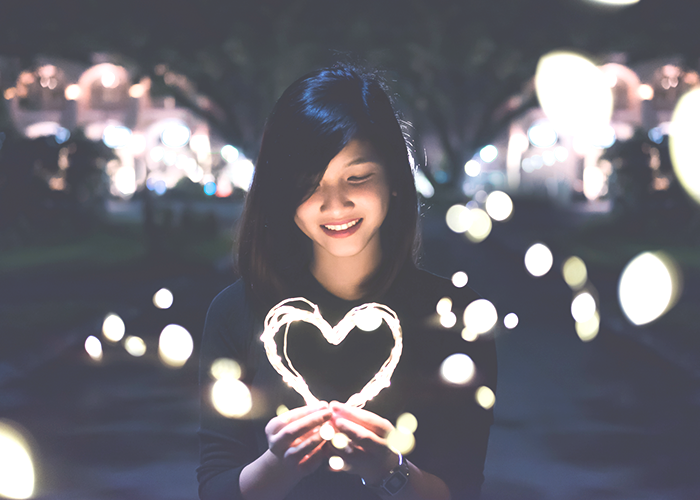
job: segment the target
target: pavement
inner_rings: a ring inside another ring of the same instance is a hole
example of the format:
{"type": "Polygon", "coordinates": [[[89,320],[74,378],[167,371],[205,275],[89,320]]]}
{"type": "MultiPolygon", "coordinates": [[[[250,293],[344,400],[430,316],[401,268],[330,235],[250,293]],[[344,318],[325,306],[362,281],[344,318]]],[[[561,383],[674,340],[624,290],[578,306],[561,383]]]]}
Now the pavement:
{"type": "MultiPolygon", "coordinates": [[[[483,493],[483,500],[700,499],[700,434],[696,429],[700,414],[700,383],[696,374],[698,353],[675,342],[668,342],[652,328],[633,328],[621,315],[615,299],[616,275],[589,268],[590,278],[600,294],[602,326],[599,335],[591,343],[578,340],[569,310],[572,292],[555,269],[566,256],[555,253],[555,267],[541,279],[528,275],[522,263],[524,252],[533,241],[545,241],[553,231],[574,230],[576,222],[596,215],[515,204],[515,215],[509,222],[496,224],[493,233],[482,243],[474,244],[447,229],[437,208],[428,210],[423,221],[424,247],[423,267],[447,277],[459,269],[468,273],[470,286],[495,304],[501,317],[514,311],[521,321],[513,331],[498,326],[499,383],[483,493]]],[[[9,360],[0,354],[0,416],[22,424],[33,437],[38,465],[37,499],[196,499],[195,469],[197,462],[197,386],[195,357],[180,369],[164,368],[156,356],[158,332],[169,322],[184,325],[198,343],[207,306],[215,294],[235,278],[224,261],[218,270],[195,268],[173,275],[164,266],[135,276],[123,271],[76,278],[58,273],[8,276],[0,282],[0,303],[3,308],[38,300],[90,299],[108,302],[125,320],[128,334],[141,336],[149,347],[145,356],[133,359],[117,345],[106,345],[103,363],[90,362],[82,347],[86,336],[99,334],[102,315],[77,328],[47,332],[47,342],[9,360]],[[150,302],[152,294],[163,285],[174,291],[175,303],[170,310],[156,310],[150,302]]],[[[687,277],[683,300],[695,300],[697,282],[692,274],[687,277]]]]}

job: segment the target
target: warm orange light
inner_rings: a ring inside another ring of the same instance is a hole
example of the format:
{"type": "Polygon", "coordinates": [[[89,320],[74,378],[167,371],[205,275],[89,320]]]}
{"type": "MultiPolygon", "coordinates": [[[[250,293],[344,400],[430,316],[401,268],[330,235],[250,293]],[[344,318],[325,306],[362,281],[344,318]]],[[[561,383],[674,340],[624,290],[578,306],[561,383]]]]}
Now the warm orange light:
{"type": "Polygon", "coordinates": [[[650,85],[646,84],[643,84],[638,87],[637,92],[638,96],[643,100],[649,100],[653,99],[654,95],[654,90],[650,85]]]}
{"type": "Polygon", "coordinates": [[[80,96],[82,94],[82,90],[80,86],[76,84],[72,84],[65,88],[64,96],[68,100],[77,100],[80,96]]]}

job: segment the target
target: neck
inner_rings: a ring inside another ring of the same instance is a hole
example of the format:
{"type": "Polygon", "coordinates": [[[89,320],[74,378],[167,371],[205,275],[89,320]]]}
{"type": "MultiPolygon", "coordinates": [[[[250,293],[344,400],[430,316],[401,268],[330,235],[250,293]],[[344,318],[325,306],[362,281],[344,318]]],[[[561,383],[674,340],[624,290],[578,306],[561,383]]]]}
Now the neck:
{"type": "Polygon", "coordinates": [[[330,255],[322,250],[315,251],[311,269],[312,274],[321,285],[332,294],[345,300],[358,300],[364,295],[362,285],[368,277],[374,273],[381,261],[381,251],[369,252],[347,257],[338,257],[330,255]]]}

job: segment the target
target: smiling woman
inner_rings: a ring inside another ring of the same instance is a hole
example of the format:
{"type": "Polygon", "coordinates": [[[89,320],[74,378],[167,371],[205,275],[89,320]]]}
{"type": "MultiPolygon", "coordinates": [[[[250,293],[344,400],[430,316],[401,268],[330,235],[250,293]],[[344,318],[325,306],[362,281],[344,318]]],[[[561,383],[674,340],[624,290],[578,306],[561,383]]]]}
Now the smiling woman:
{"type": "Polygon", "coordinates": [[[459,333],[466,327],[456,314],[449,325],[440,325],[435,316],[437,301],[448,296],[454,310],[463,310],[479,296],[465,285],[457,289],[451,282],[415,268],[417,196],[405,139],[391,103],[377,75],[342,66],[308,74],[291,85],[280,98],[268,120],[240,228],[238,267],[242,278],[215,297],[207,316],[201,350],[200,374],[202,415],[200,432],[201,464],[198,473],[201,499],[298,499],[371,500],[385,494],[408,500],[476,499],[481,487],[492,411],[476,401],[477,387],[496,388],[496,364],[493,340],[481,335],[466,343],[459,333]],[[211,365],[221,358],[237,360],[242,376],[234,382],[252,396],[243,413],[221,412],[211,397],[218,381],[211,378],[211,365]],[[456,354],[474,366],[472,376],[461,384],[444,383],[439,374],[442,360],[456,354]],[[408,411],[420,423],[410,432],[399,431],[391,424],[408,411]],[[366,311],[383,311],[377,319],[366,311]]]}

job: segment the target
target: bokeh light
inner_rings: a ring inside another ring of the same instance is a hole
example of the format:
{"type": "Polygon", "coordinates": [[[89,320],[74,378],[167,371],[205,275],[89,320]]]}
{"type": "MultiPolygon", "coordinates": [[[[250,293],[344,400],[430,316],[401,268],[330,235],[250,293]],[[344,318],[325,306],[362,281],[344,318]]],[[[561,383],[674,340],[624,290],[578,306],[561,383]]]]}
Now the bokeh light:
{"type": "Polygon", "coordinates": [[[576,256],[570,256],[564,263],[562,267],[562,274],[564,279],[568,286],[575,290],[581,288],[587,281],[587,269],[583,260],[576,256]]]}
{"type": "Polygon", "coordinates": [[[492,329],[498,320],[498,314],[494,305],[489,301],[485,299],[477,299],[469,304],[465,309],[463,317],[465,329],[472,334],[477,336],[485,333],[492,329]]]}
{"type": "Polygon", "coordinates": [[[165,146],[176,149],[181,148],[187,145],[190,139],[191,132],[188,126],[184,123],[176,120],[172,120],[167,123],[161,134],[161,141],[165,146]]]}
{"type": "Polygon", "coordinates": [[[221,155],[227,163],[232,163],[238,160],[240,154],[239,150],[235,147],[231,145],[226,145],[221,148],[221,155]]]}
{"type": "Polygon", "coordinates": [[[653,99],[654,95],[654,91],[653,87],[647,84],[642,84],[637,88],[637,93],[640,99],[645,100],[649,100],[653,99]]]}
{"type": "Polygon", "coordinates": [[[605,75],[594,63],[579,54],[563,51],[553,51],[541,57],[537,66],[535,78],[536,93],[542,109],[558,130],[563,130],[573,135],[586,136],[609,124],[613,107],[612,91],[605,75]]]}
{"type": "Polygon", "coordinates": [[[477,208],[470,209],[470,211],[472,222],[467,229],[465,233],[468,239],[474,243],[479,243],[488,237],[492,229],[492,224],[491,219],[485,211],[477,208]]]}
{"type": "Polygon", "coordinates": [[[513,329],[518,325],[519,321],[517,314],[511,312],[507,314],[504,318],[503,323],[505,328],[509,329],[513,329]]]}
{"type": "Polygon", "coordinates": [[[475,366],[473,360],[467,355],[463,353],[456,353],[447,357],[442,363],[440,367],[440,376],[445,382],[456,385],[463,385],[468,383],[473,379],[475,372],[475,366]]]}
{"type": "Polygon", "coordinates": [[[481,164],[476,160],[472,159],[467,162],[464,167],[465,172],[468,176],[472,177],[476,177],[480,174],[481,170],[481,164]]]}
{"type": "Polygon", "coordinates": [[[66,100],[77,100],[80,96],[82,94],[82,90],[80,86],[76,84],[72,84],[67,86],[64,92],[64,97],[65,95],[66,100]]]}
{"type": "Polygon", "coordinates": [[[319,432],[320,437],[324,440],[328,441],[332,440],[336,433],[335,429],[330,422],[326,422],[320,427],[319,432]]]}
{"type": "Polygon", "coordinates": [[[525,267],[530,274],[536,277],[544,276],[551,268],[553,264],[553,257],[552,253],[547,246],[541,243],[535,243],[526,252],[524,259],[525,267]]]}
{"type": "Polygon", "coordinates": [[[441,314],[439,320],[441,325],[445,328],[451,328],[455,326],[457,321],[457,316],[453,312],[449,311],[447,313],[441,314]]]}
{"type": "Polygon", "coordinates": [[[482,148],[479,152],[479,156],[481,160],[487,163],[491,163],[497,158],[498,154],[498,149],[493,145],[487,145],[482,148]]]}
{"type": "Polygon", "coordinates": [[[128,336],[124,341],[124,347],[127,352],[131,355],[135,357],[141,357],[146,353],[147,347],[143,339],[139,337],[135,336],[128,336]]]}
{"type": "Polygon", "coordinates": [[[461,288],[467,285],[468,281],[468,276],[465,272],[461,271],[457,271],[459,272],[454,273],[452,277],[452,282],[455,287],[460,288],[461,288]]]}
{"type": "Polygon", "coordinates": [[[405,430],[406,432],[413,433],[417,430],[418,422],[416,418],[413,414],[409,413],[403,413],[397,418],[396,428],[405,430]]]}
{"type": "Polygon", "coordinates": [[[172,367],[179,367],[185,364],[193,352],[193,340],[191,335],[184,327],[174,324],[169,324],[162,331],[159,338],[159,356],[163,363],[172,367]]]}
{"type": "Polygon", "coordinates": [[[109,148],[116,149],[124,148],[129,145],[131,138],[132,131],[129,128],[122,125],[108,125],[104,130],[102,138],[103,143],[109,148]]]}
{"type": "Polygon", "coordinates": [[[660,252],[644,252],[633,259],[626,265],[620,277],[618,288],[618,295],[621,307],[630,322],[636,325],[647,324],[665,314],[675,303],[681,289],[681,278],[676,264],[667,254],[660,252]]]}
{"type": "Polygon", "coordinates": [[[481,386],[476,390],[475,394],[475,398],[478,404],[484,408],[488,410],[494,406],[496,400],[494,392],[490,388],[486,386],[481,386]]]}
{"type": "Polygon", "coordinates": [[[457,233],[462,233],[468,230],[472,224],[472,218],[471,210],[464,205],[454,205],[449,208],[446,214],[446,223],[451,230],[457,233]]]}
{"type": "Polygon", "coordinates": [[[387,437],[387,446],[396,453],[400,453],[403,455],[407,455],[415,448],[415,438],[412,432],[408,432],[405,428],[394,428],[389,433],[387,437]]]}
{"type": "Polygon", "coordinates": [[[354,316],[353,320],[357,328],[366,332],[371,332],[377,330],[381,325],[383,321],[381,314],[375,309],[369,308],[357,312],[354,316]]]}
{"type": "Polygon", "coordinates": [[[131,98],[138,99],[144,96],[147,90],[145,85],[138,83],[137,84],[133,84],[129,89],[128,93],[131,98]]]}
{"type": "Polygon", "coordinates": [[[596,301],[590,293],[587,292],[583,292],[576,295],[572,301],[571,308],[571,313],[576,322],[584,323],[595,315],[597,308],[596,301]]]}
{"type": "Polygon", "coordinates": [[[452,300],[448,297],[442,297],[438,302],[436,306],[436,310],[439,315],[443,315],[451,312],[452,306],[452,300]]]}
{"type": "Polygon", "coordinates": [[[333,436],[331,440],[331,444],[337,449],[345,449],[349,445],[350,441],[347,435],[340,432],[336,432],[334,436],[333,436]]]}
{"type": "Polygon", "coordinates": [[[290,411],[286,405],[282,404],[278,406],[276,410],[276,415],[279,416],[290,411]]]}
{"type": "Polygon", "coordinates": [[[118,342],[124,337],[125,331],[125,325],[122,319],[116,313],[110,313],[104,318],[102,329],[103,334],[106,339],[112,342],[118,342]]]}
{"type": "Polygon", "coordinates": [[[686,191],[696,202],[700,203],[700,170],[699,166],[700,160],[700,142],[698,138],[700,134],[700,88],[696,88],[683,95],[679,100],[673,113],[670,127],[669,142],[670,154],[673,166],[677,179],[686,191]]]}
{"type": "Polygon", "coordinates": [[[501,191],[493,191],[488,196],[485,203],[485,208],[487,213],[493,220],[500,221],[504,221],[511,217],[513,210],[513,202],[509,195],[501,191]]]}
{"type": "Polygon", "coordinates": [[[96,336],[90,335],[86,340],[84,346],[87,353],[92,359],[96,361],[100,361],[103,356],[103,352],[102,345],[100,341],[96,336]]]}
{"type": "Polygon", "coordinates": [[[528,130],[527,135],[530,143],[534,146],[540,148],[548,148],[554,146],[558,140],[558,136],[556,131],[552,124],[547,120],[539,120],[534,123],[531,126],[528,130]]]}
{"type": "Polygon", "coordinates": [[[575,327],[576,332],[579,337],[582,341],[587,342],[591,340],[596,337],[599,331],[600,321],[600,317],[598,312],[596,311],[589,319],[584,322],[576,322],[575,327]]]}
{"type": "Polygon", "coordinates": [[[328,462],[330,468],[335,471],[340,471],[344,469],[345,465],[345,463],[342,457],[336,455],[334,456],[329,457],[328,462]]]}
{"type": "Polygon", "coordinates": [[[218,380],[227,377],[236,379],[240,379],[242,372],[242,368],[238,362],[229,358],[218,358],[211,364],[210,373],[213,378],[218,380]]]}
{"type": "Polygon", "coordinates": [[[0,497],[15,499],[27,499],[33,497],[35,486],[35,467],[33,461],[31,448],[28,439],[28,434],[16,424],[0,418],[0,497]]]}
{"type": "Polygon", "coordinates": [[[156,292],[153,297],[153,302],[156,307],[162,309],[166,309],[170,308],[173,303],[174,298],[172,292],[166,288],[162,288],[156,292]]]}
{"type": "Polygon", "coordinates": [[[213,386],[211,394],[214,407],[220,414],[228,418],[239,418],[244,416],[249,413],[252,408],[252,396],[247,386],[241,381],[231,377],[226,377],[216,381],[213,386]]]}

